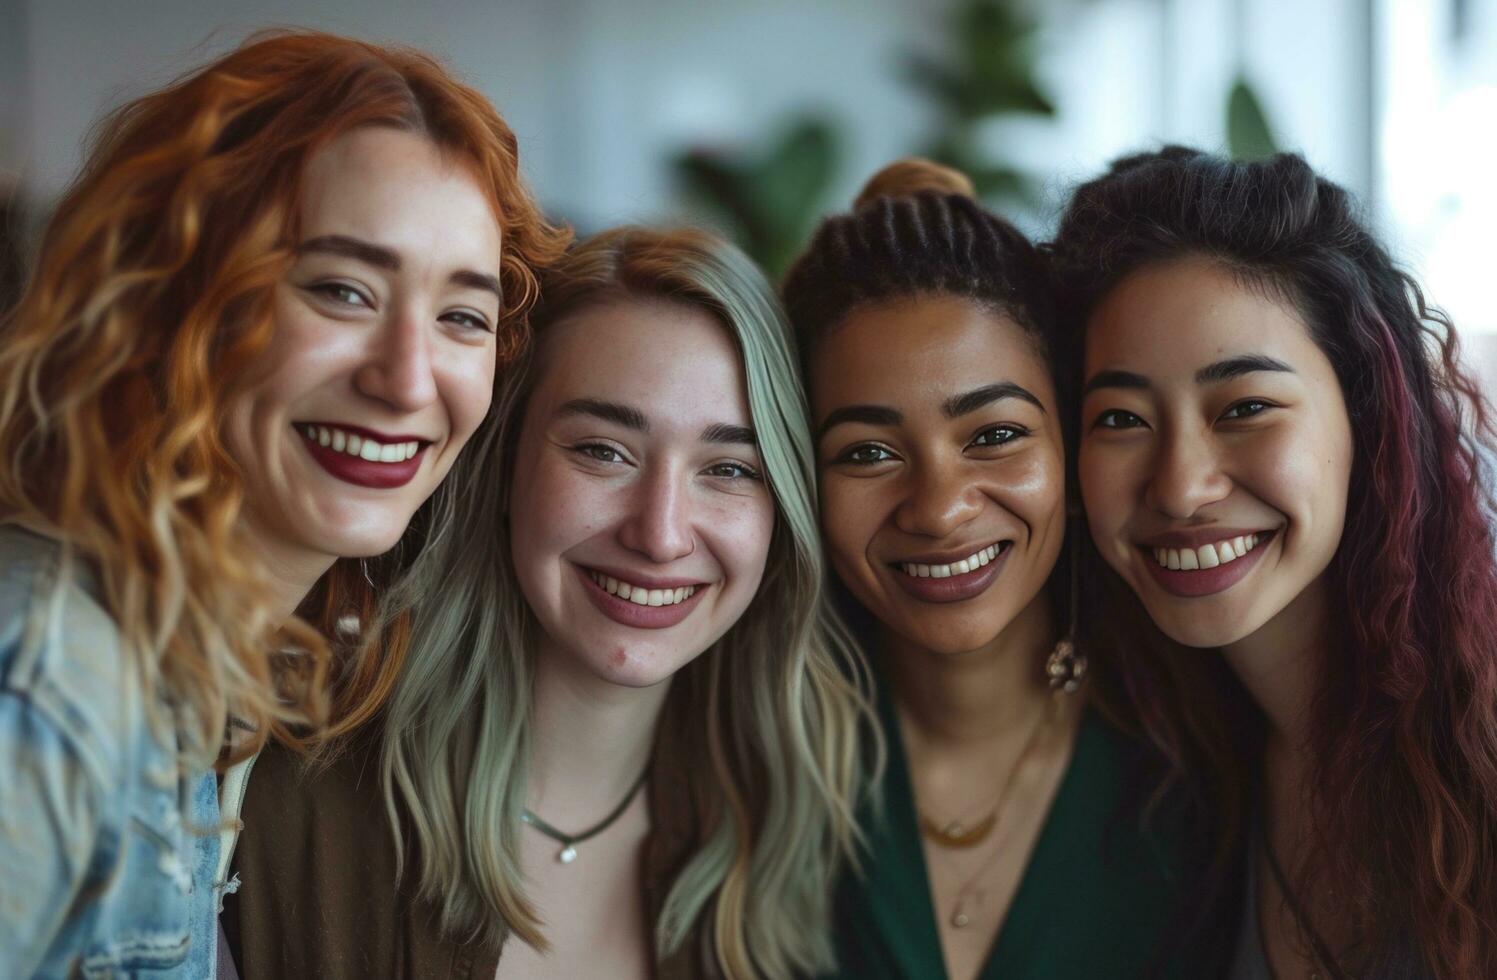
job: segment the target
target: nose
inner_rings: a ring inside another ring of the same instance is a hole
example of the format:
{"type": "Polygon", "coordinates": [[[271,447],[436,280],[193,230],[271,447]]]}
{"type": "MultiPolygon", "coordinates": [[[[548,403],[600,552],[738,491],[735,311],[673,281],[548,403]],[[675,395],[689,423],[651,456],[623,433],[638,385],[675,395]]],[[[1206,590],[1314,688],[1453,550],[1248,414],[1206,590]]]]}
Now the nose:
{"type": "Polygon", "coordinates": [[[690,492],[685,475],[677,475],[670,466],[660,465],[647,470],[635,484],[629,512],[619,531],[620,542],[627,548],[648,558],[654,563],[665,564],[691,554],[695,548],[690,492]]]}
{"type": "Polygon", "coordinates": [[[981,509],[980,492],[971,477],[959,466],[925,465],[913,474],[907,493],[895,513],[895,525],[907,533],[935,538],[945,537],[978,515],[981,509]]]}
{"type": "Polygon", "coordinates": [[[1231,491],[1231,480],[1221,467],[1216,448],[1208,438],[1192,433],[1174,432],[1166,434],[1154,458],[1152,471],[1146,490],[1146,503],[1159,512],[1175,519],[1187,519],[1196,515],[1201,508],[1226,497],[1231,491]]]}
{"type": "Polygon", "coordinates": [[[437,399],[437,389],[430,346],[433,334],[428,317],[414,309],[392,307],[390,315],[373,338],[365,360],[355,375],[355,385],[361,393],[384,403],[399,412],[411,412],[425,407],[437,399]]]}

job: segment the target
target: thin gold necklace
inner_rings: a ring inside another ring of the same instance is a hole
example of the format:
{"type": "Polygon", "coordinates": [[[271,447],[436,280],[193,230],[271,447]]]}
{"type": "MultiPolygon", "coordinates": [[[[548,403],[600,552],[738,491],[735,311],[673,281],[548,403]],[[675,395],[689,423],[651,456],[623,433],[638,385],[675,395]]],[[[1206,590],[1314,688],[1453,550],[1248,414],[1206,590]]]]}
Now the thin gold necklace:
{"type": "MultiPolygon", "coordinates": [[[[1037,744],[1039,734],[1049,727],[1049,723],[1054,717],[1064,695],[1057,693],[1052,693],[1018,757],[1004,779],[999,800],[993,815],[994,828],[1001,825],[1008,796],[1018,772],[1037,744]]],[[[978,893],[976,887],[978,882],[991,868],[999,856],[1005,852],[1005,848],[998,847],[982,860],[958,890],[948,921],[952,927],[960,929],[971,924],[973,917],[970,907],[978,893]]]]}
{"type": "Polygon", "coordinates": [[[918,814],[921,832],[926,838],[939,846],[949,849],[964,849],[973,847],[985,840],[997,826],[999,814],[1005,802],[1016,773],[1034,747],[1050,713],[1053,700],[1041,710],[1013,764],[1001,784],[992,806],[985,816],[970,825],[959,819],[939,822],[921,809],[918,814]]]}

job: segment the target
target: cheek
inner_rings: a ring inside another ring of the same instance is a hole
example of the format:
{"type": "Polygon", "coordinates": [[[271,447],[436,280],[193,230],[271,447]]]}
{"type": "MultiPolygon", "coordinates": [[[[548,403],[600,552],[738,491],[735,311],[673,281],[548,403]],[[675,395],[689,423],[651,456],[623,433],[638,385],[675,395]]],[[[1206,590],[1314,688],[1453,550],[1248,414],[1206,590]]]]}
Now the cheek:
{"type": "Polygon", "coordinates": [[[494,347],[490,345],[481,350],[467,349],[455,349],[446,353],[437,369],[438,382],[442,400],[447,408],[452,441],[458,449],[466,442],[486,416],[491,405],[496,373],[496,357],[494,347]]]}
{"type": "Polygon", "coordinates": [[[1352,452],[1349,429],[1329,421],[1320,423],[1308,419],[1304,424],[1283,428],[1253,447],[1245,462],[1250,468],[1255,492],[1271,506],[1298,523],[1300,532],[1320,541],[1323,550],[1339,541],[1344,520],[1350,475],[1352,452]]]}
{"type": "Polygon", "coordinates": [[[882,498],[886,489],[884,481],[873,479],[856,479],[825,473],[821,485],[821,520],[829,558],[836,567],[846,569],[861,561],[887,510],[882,498]]]}
{"type": "Polygon", "coordinates": [[[1058,453],[1047,451],[1026,454],[1005,464],[984,487],[986,493],[1037,532],[1041,532],[1057,519],[1064,519],[1064,466],[1058,453]]]}
{"type": "Polygon", "coordinates": [[[1147,456],[1139,449],[1083,441],[1078,458],[1078,476],[1081,499],[1089,524],[1099,536],[1120,529],[1126,520],[1139,487],[1146,478],[1147,456]]]}
{"type": "Polygon", "coordinates": [[[775,511],[770,495],[766,491],[755,498],[735,499],[707,508],[707,519],[703,526],[710,536],[708,540],[713,552],[731,576],[756,590],[765,568],[774,531],[775,511]]]}
{"type": "Polygon", "coordinates": [[[509,513],[513,556],[517,567],[539,564],[562,553],[574,544],[591,536],[607,522],[608,495],[600,492],[595,481],[588,480],[547,453],[542,453],[535,463],[517,472],[511,493],[509,513]]]}

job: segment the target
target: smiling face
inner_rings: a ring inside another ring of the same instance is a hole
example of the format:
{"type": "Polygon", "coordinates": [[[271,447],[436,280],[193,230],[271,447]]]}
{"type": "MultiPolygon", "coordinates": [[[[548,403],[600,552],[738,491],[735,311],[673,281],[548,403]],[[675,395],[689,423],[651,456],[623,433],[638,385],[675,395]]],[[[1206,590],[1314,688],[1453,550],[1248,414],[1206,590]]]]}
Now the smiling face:
{"type": "Polygon", "coordinates": [[[1122,281],[1097,307],[1088,323],[1080,453],[1081,488],[1092,535],[1103,557],[1139,595],[1157,625],[1174,640],[1193,647],[1226,647],[1256,633],[1316,584],[1334,556],[1342,535],[1353,455],[1350,422],[1335,371],[1291,305],[1245,285],[1217,263],[1189,258],[1144,269],[1122,281]]]}
{"type": "Polygon", "coordinates": [[[726,633],[753,600],[765,569],[776,511],[759,462],[739,352],[725,328],[700,309],[660,299],[630,298],[585,309],[547,329],[537,356],[537,379],[523,416],[508,512],[512,556],[520,586],[543,634],[540,655],[558,657],[609,683],[642,688],[667,679],[726,633]]]}
{"type": "Polygon", "coordinates": [[[924,649],[952,654],[984,648],[1038,599],[1058,557],[1065,526],[1063,453],[1049,369],[1030,336],[1009,318],[965,298],[932,295],[857,309],[817,343],[812,371],[823,524],[832,565],[853,595],[890,630],[924,649]]]}
{"type": "Polygon", "coordinates": [[[250,529],[274,558],[286,564],[379,554],[395,545],[416,509],[434,491],[485,414],[492,396],[499,308],[500,233],[485,195],[465,168],[448,161],[425,137],[385,128],[366,128],[342,136],[312,158],[304,176],[298,255],[274,293],[275,337],[252,372],[255,381],[234,397],[226,414],[225,443],[245,477],[246,516],[250,529]]]}

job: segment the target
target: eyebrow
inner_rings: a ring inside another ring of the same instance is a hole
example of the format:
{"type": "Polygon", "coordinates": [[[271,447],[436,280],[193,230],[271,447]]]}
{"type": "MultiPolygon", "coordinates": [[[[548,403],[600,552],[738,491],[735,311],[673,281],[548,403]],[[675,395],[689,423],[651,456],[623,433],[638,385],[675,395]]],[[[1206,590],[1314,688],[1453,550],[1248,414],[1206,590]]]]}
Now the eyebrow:
{"type": "MultiPolygon", "coordinates": [[[[558,408],[558,416],[584,415],[610,422],[641,433],[648,433],[650,428],[648,421],[643,412],[631,406],[604,400],[583,398],[570,400],[558,408]]],[[[757,446],[757,435],[751,427],[726,423],[716,423],[706,426],[700,436],[701,441],[716,444],[757,446]]]]}
{"type": "Polygon", "coordinates": [[[818,443],[832,427],[842,424],[855,422],[878,426],[891,426],[900,424],[904,418],[901,412],[886,406],[858,404],[839,407],[829,413],[818,429],[816,437],[818,443]]]}
{"type": "Polygon", "coordinates": [[[1102,388],[1145,389],[1149,387],[1148,379],[1142,375],[1132,372],[1117,370],[1103,370],[1092,376],[1085,384],[1082,390],[1083,396],[1102,388]]]}
{"type": "Polygon", "coordinates": [[[1001,382],[986,385],[947,399],[942,406],[942,411],[948,418],[955,419],[998,401],[1010,398],[1015,398],[1028,402],[1044,413],[1044,408],[1036,396],[1022,386],[1012,382],[1001,382]]]}
{"type": "MultiPolygon", "coordinates": [[[[298,254],[315,253],[335,255],[350,258],[378,268],[398,272],[402,267],[402,261],[397,251],[370,242],[344,235],[327,235],[310,239],[302,243],[297,250],[298,254]]],[[[463,269],[452,273],[448,280],[453,284],[492,292],[502,302],[503,292],[501,283],[495,276],[471,270],[463,269]]]]}
{"type": "Polygon", "coordinates": [[[714,444],[757,446],[757,439],[755,431],[750,427],[739,425],[723,423],[717,423],[708,426],[704,429],[700,437],[702,441],[714,444]]]}
{"type": "Polygon", "coordinates": [[[1195,378],[1197,384],[1217,383],[1233,379],[1246,374],[1265,371],[1295,373],[1288,364],[1270,356],[1251,354],[1228,358],[1211,364],[1201,369],[1196,373],[1195,378]]]}
{"type": "Polygon", "coordinates": [[[649,426],[644,414],[637,409],[623,404],[601,400],[584,398],[571,400],[563,404],[558,410],[558,416],[586,415],[619,425],[623,427],[643,433],[649,432],[649,426]]]}

